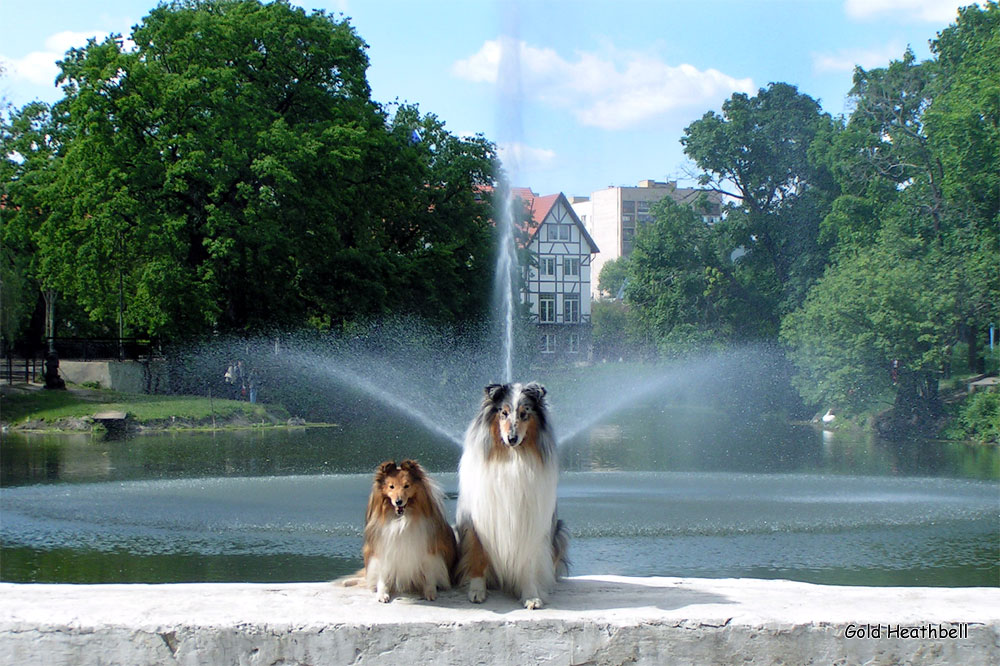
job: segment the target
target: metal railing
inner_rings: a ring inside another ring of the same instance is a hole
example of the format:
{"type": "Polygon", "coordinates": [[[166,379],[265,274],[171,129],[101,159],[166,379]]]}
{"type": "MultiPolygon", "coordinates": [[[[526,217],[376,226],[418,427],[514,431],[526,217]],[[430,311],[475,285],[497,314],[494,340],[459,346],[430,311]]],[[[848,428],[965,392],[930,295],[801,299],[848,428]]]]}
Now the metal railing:
{"type": "Polygon", "coordinates": [[[154,342],[148,339],[136,338],[54,338],[53,343],[57,354],[60,360],[86,361],[99,360],[144,360],[149,358],[155,347],[154,342]]]}
{"type": "Polygon", "coordinates": [[[10,384],[22,382],[27,383],[39,383],[43,381],[44,367],[43,359],[36,357],[18,357],[8,354],[3,358],[3,362],[0,368],[0,381],[10,384]]]}
{"type": "MultiPolygon", "coordinates": [[[[150,359],[159,347],[153,340],[137,338],[88,338],[68,337],[53,339],[53,345],[60,361],[90,361],[125,360],[144,361],[150,359]]],[[[0,360],[0,382],[11,384],[20,382],[31,383],[39,383],[44,381],[46,345],[41,345],[29,351],[21,350],[20,355],[8,347],[0,360]]]]}

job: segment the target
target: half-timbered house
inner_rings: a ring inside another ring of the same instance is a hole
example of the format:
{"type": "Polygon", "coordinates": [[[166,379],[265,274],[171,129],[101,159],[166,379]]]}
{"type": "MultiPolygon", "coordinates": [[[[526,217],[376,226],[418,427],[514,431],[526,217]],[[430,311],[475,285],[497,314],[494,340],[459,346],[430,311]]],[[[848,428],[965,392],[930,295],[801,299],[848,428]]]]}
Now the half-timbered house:
{"type": "Polygon", "coordinates": [[[543,357],[585,360],[589,354],[591,337],[591,259],[599,250],[563,193],[544,196],[538,196],[528,188],[514,188],[514,196],[522,201],[528,212],[527,233],[521,237],[535,259],[530,266],[523,268],[525,288],[521,299],[530,306],[530,322],[537,326],[539,350],[543,357]]]}

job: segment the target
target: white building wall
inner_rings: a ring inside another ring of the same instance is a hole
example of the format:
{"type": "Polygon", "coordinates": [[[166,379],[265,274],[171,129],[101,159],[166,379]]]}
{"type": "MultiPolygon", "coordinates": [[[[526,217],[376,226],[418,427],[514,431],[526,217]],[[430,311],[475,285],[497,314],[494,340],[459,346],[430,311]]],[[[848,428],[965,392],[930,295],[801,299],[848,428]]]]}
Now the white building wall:
{"type": "Polygon", "coordinates": [[[596,191],[591,195],[590,208],[590,219],[587,229],[600,251],[594,258],[591,267],[591,293],[593,298],[599,298],[598,283],[601,268],[608,260],[620,258],[622,245],[620,220],[621,202],[621,188],[612,187],[596,191]]]}

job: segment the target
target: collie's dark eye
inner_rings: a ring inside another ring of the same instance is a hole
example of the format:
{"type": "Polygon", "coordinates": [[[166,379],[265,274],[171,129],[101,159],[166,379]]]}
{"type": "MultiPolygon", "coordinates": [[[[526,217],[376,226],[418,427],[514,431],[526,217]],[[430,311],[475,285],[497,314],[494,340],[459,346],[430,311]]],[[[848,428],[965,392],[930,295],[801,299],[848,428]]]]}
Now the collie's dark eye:
{"type": "Polygon", "coordinates": [[[410,488],[410,484],[405,484],[404,487],[404,489],[408,489],[410,488]]]}
{"type": "Polygon", "coordinates": [[[526,412],[524,412],[520,414],[520,419],[523,420],[527,420],[528,418],[528,413],[526,412]]]}
{"type": "Polygon", "coordinates": [[[395,488],[395,486],[394,485],[390,485],[389,488],[391,490],[395,488]]]}
{"type": "Polygon", "coordinates": [[[503,417],[507,417],[509,415],[509,411],[505,409],[501,412],[503,417]]]}

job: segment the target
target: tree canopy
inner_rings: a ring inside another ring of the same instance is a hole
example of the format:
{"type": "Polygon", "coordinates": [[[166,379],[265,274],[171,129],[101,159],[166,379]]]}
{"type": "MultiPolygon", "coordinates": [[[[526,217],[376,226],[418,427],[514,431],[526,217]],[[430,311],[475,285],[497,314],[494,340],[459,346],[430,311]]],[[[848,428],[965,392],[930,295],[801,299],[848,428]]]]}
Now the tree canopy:
{"type": "Polygon", "coordinates": [[[489,205],[481,205],[483,186],[492,184],[496,163],[494,146],[481,137],[453,137],[436,117],[407,104],[386,108],[370,100],[366,46],[347,20],[296,8],[284,0],[179,0],[158,5],[131,33],[132,49],[119,35],[69,51],[60,65],[64,97],[51,108],[31,106],[14,115],[4,132],[5,153],[26,156],[22,164],[7,157],[8,203],[21,218],[5,232],[5,240],[32,251],[35,257],[26,273],[79,303],[93,320],[113,321],[122,309],[127,333],[179,337],[207,331],[251,331],[273,326],[329,326],[394,309],[451,321],[480,315],[486,300],[493,239],[489,205]],[[36,158],[41,134],[54,144],[36,158]]]}
{"type": "Polygon", "coordinates": [[[997,207],[997,129],[1000,71],[1000,7],[990,2],[985,9],[971,7],[961,10],[957,23],[944,30],[932,45],[937,58],[919,64],[910,51],[884,68],[856,70],[853,90],[856,110],[829,143],[828,161],[844,192],[822,224],[836,243],[833,259],[802,307],[784,320],[782,334],[799,369],[799,389],[812,400],[869,406],[877,395],[894,395],[895,415],[900,422],[929,424],[940,408],[937,392],[938,379],[947,368],[952,347],[961,341],[968,345],[971,370],[982,366],[977,346],[982,331],[1000,317],[1000,249],[997,207]]]}
{"type": "Polygon", "coordinates": [[[633,253],[614,270],[625,275],[625,333],[633,342],[669,355],[697,343],[782,340],[796,369],[795,383],[806,402],[865,412],[889,402],[897,423],[931,427],[941,409],[937,382],[949,369],[956,346],[966,346],[969,371],[982,370],[984,331],[1000,322],[1000,7],[993,1],[959,10],[958,20],[931,42],[933,58],[920,63],[909,49],[883,68],[856,68],[851,96],[854,110],[844,118],[830,118],[811,98],[787,84],[773,83],[752,96],[737,93],[723,104],[721,113],[709,112],[688,126],[681,143],[702,172],[700,183],[730,198],[722,222],[705,223],[696,211],[669,204],[658,207],[654,221],[638,232],[633,253]]]}

